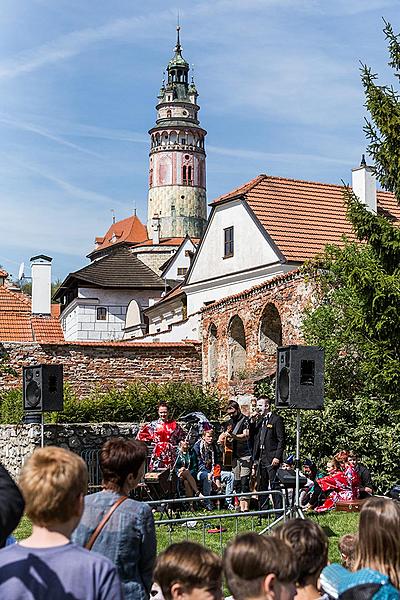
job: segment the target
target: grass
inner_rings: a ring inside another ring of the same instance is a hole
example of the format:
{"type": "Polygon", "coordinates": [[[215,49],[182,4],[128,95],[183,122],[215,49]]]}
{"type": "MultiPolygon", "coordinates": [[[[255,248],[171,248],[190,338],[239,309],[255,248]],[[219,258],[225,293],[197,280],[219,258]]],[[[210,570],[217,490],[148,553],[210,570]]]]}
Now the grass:
{"type": "MultiPolygon", "coordinates": [[[[236,519],[232,517],[228,519],[209,519],[213,515],[218,515],[218,513],[201,514],[206,517],[204,527],[199,524],[194,528],[178,525],[171,528],[166,525],[160,525],[156,527],[157,532],[158,550],[162,551],[171,543],[188,539],[204,544],[219,553],[223,550],[227,543],[231,539],[238,533],[251,530],[260,531],[269,523],[264,519],[260,525],[258,517],[243,517],[236,519]],[[219,527],[227,528],[225,532],[211,533],[207,532],[212,526],[219,527]]],[[[340,537],[345,534],[356,532],[358,527],[358,513],[334,512],[317,515],[309,517],[321,525],[329,539],[329,562],[340,562],[340,557],[337,545],[340,537]]],[[[24,516],[14,534],[18,541],[27,537],[31,534],[31,524],[28,518],[24,516]]]]}

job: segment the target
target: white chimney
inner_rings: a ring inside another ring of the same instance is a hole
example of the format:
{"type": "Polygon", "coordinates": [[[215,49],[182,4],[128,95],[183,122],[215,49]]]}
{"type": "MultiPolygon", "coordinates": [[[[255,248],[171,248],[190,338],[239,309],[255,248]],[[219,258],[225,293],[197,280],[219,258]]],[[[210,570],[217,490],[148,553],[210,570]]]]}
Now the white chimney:
{"type": "Polygon", "coordinates": [[[51,264],[52,258],[44,255],[39,255],[31,258],[32,295],[32,314],[37,315],[51,315],[51,264]]]}
{"type": "Polygon", "coordinates": [[[158,245],[160,241],[160,219],[159,217],[156,213],[151,220],[152,237],[153,245],[158,245]]]}
{"type": "Polygon", "coordinates": [[[354,193],[366,207],[370,211],[376,214],[377,210],[376,178],[372,167],[367,166],[364,154],[359,168],[352,169],[352,188],[354,193]]]}

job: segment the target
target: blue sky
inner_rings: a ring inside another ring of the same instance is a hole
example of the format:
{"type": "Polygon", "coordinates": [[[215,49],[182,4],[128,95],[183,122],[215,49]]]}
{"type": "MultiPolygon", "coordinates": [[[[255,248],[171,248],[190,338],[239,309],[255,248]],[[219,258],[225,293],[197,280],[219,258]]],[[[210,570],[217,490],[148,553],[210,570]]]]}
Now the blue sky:
{"type": "Polygon", "coordinates": [[[119,220],[131,214],[135,205],[143,222],[146,218],[149,142],[147,132],[154,122],[156,96],[175,42],[176,14],[180,13],[183,54],[195,67],[195,78],[199,93],[201,123],[207,131],[207,181],[209,201],[264,172],[272,175],[336,183],[350,180],[350,169],[357,164],[365,147],[363,95],[359,75],[360,59],[379,73],[382,83],[393,83],[387,63],[382,17],[390,21],[396,30],[400,31],[399,0],[189,0],[139,2],[134,0],[3,0],[0,20],[0,264],[16,275],[19,263],[40,252],[53,256],[53,279],[86,265],[85,255],[93,248],[94,236],[104,234],[112,220],[112,208],[119,220]]]}

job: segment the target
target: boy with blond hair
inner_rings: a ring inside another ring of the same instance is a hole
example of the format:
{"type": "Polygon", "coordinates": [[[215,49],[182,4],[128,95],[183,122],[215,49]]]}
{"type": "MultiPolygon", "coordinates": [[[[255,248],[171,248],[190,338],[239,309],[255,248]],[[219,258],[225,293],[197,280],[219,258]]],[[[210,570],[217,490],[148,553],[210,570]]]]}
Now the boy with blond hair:
{"type": "Polygon", "coordinates": [[[75,454],[65,449],[50,446],[45,448],[37,449],[26,462],[22,470],[19,483],[25,502],[26,513],[32,522],[32,534],[26,539],[0,551],[0,597],[9,600],[47,600],[51,599],[64,600],[122,600],[122,592],[115,566],[107,559],[71,543],[70,538],[82,515],[84,498],[87,488],[87,469],[83,460],[75,454]]]}

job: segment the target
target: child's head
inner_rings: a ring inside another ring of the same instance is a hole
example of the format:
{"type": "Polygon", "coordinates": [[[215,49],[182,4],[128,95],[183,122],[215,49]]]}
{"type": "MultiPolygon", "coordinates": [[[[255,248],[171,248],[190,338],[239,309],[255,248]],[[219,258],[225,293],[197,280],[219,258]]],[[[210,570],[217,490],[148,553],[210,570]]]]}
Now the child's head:
{"type": "Polygon", "coordinates": [[[296,593],[295,582],[297,578],[297,566],[293,552],[284,541],[272,536],[264,536],[252,532],[241,534],[228,545],[224,555],[224,570],[228,587],[235,600],[244,600],[268,597],[272,600],[292,600],[296,593]]]}
{"type": "Polygon", "coordinates": [[[393,586],[400,588],[400,503],[388,498],[375,496],[367,499],[363,504],[360,513],[359,526],[354,565],[354,570],[365,568],[371,568],[388,576],[393,586]]]}
{"type": "Polygon", "coordinates": [[[25,502],[25,512],[34,525],[45,527],[67,522],[74,518],[79,520],[83,506],[82,498],[87,491],[88,476],[86,464],[79,456],[63,448],[50,446],[35,450],[26,462],[21,472],[19,483],[25,502]]]}
{"type": "Polygon", "coordinates": [[[220,600],[222,596],[222,560],[210,550],[194,542],[185,541],[173,544],[158,556],[154,573],[154,580],[161,588],[165,600],[220,600]]]}
{"type": "Polygon", "coordinates": [[[323,568],[327,565],[328,555],[328,538],[320,526],[316,523],[307,519],[298,519],[289,520],[275,530],[275,535],[288,544],[291,548],[297,560],[298,572],[298,576],[297,583],[299,587],[303,587],[308,584],[316,585],[319,576],[323,568]]]}
{"type": "Polygon", "coordinates": [[[357,540],[357,534],[346,534],[341,537],[338,543],[339,553],[340,551],[342,561],[342,565],[347,569],[352,570],[354,561],[355,551],[357,540]]]}

